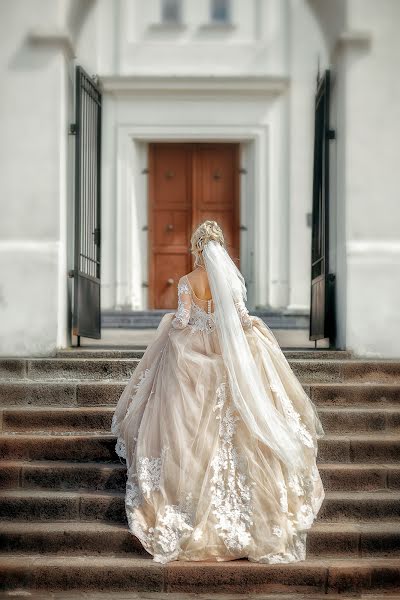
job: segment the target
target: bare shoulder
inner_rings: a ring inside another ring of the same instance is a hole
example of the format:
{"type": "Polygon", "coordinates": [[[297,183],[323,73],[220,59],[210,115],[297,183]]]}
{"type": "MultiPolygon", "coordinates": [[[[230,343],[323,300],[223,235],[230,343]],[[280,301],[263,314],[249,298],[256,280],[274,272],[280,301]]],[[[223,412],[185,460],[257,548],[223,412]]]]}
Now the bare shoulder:
{"type": "Polygon", "coordinates": [[[194,269],[185,276],[189,279],[189,281],[194,283],[208,281],[208,277],[206,271],[203,269],[194,269]]]}
{"type": "Polygon", "coordinates": [[[211,299],[211,292],[210,290],[207,272],[201,268],[197,268],[192,271],[186,275],[189,284],[195,295],[198,299],[207,301],[207,300],[211,299]]]}

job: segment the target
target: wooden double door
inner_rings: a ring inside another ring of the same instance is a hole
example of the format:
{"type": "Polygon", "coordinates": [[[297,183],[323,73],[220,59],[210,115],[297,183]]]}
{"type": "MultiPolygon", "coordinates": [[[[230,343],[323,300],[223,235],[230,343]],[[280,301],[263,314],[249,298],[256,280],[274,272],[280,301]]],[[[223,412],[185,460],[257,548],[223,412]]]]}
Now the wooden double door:
{"type": "Polygon", "coordinates": [[[176,286],[180,277],[193,269],[193,258],[190,252],[190,238],[195,227],[205,220],[210,219],[217,221],[222,228],[229,253],[233,259],[239,259],[239,143],[153,143],[149,149],[149,308],[168,309],[175,308],[177,304],[176,286]]]}

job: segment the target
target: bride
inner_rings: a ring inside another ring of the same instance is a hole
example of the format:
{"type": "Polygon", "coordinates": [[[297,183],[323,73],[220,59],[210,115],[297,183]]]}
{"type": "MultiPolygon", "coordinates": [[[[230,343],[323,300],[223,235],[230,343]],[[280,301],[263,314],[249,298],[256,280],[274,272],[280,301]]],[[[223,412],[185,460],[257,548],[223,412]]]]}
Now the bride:
{"type": "Polygon", "coordinates": [[[316,463],[317,440],[325,434],[313,404],[288,364],[273,334],[260,318],[249,315],[245,305],[246,291],[243,277],[225,250],[223,232],[215,221],[205,221],[194,232],[191,240],[196,268],[178,281],[178,311],[164,315],[152,343],[147,348],[118,402],[112,421],[112,431],[117,437],[116,451],[127,463],[127,480],[125,504],[129,528],[156,561],[163,563],[175,560],[196,561],[226,561],[246,557],[251,561],[266,563],[283,563],[304,560],[306,553],[306,536],[322,504],[325,493],[316,463]]]}

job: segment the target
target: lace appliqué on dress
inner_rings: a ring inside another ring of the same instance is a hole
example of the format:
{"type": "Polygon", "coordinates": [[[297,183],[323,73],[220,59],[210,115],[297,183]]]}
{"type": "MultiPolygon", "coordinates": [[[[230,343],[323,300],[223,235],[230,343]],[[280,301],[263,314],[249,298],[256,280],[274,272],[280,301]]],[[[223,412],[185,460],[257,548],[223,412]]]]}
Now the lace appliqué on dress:
{"type": "Polygon", "coordinates": [[[171,323],[173,327],[178,328],[182,328],[186,327],[190,317],[191,310],[187,306],[183,299],[183,294],[190,295],[190,290],[189,286],[183,277],[178,284],[178,307],[174,318],[171,323]]]}
{"type": "Polygon", "coordinates": [[[126,447],[125,443],[123,439],[119,434],[119,423],[117,423],[117,418],[115,414],[114,414],[112,419],[111,430],[112,433],[118,436],[116,441],[115,450],[118,456],[123,459],[126,460],[126,447]]]}
{"type": "Polygon", "coordinates": [[[284,390],[277,385],[271,383],[270,387],[272,392],[276,394],[280,401],[286,417],[292,429],[305,445],[310,448],[314,447],[314,442],[311,435],[305,426],[301,421],[300,415],[296,411],[293,406],[284,390]]]}
{"type": "Polygon", "coordinates": [[[141,489],[146,496],[151,492],[160,488],[160,484],[162,473],[162,467],[167,448],[163,448],[160,457],[151,458],[147,457],[139,457],[138,462],[137,476],[141,485],[141,489]]]}
{"type": "Polygon", "coordinates": [[[213,511],[217,521],[216,528],[228,549],[234,552],[240,551],[250,544],[251,540],[249,529],[252,524],[251,489],[241,468],[241,461],[232,440],[236,430],[236,422],[240,418],[235,415],[231,405],[226,404],[227,391],[226,393],[227,384],[223,381],[217,389],[214,411],[218,411],[219,427],[219,447],[212,461],[213,475],[211,479],[211,500],[213,511]]]}
{"type": "MultiPolygon", "coordinates": [[[[198,304],[193,296],[193,291],[187,280],[187,276],[183,276],[179,281],[178,286],[178,307],[171,324],[175,329],[182,329],[189,326],[192,332],[200,331],[206,333],[215,332],[217,323],[216,314],[210,311],[211,301],[207,301],[208,307],[206,311],[198,304]]],[[[242,298],[234,300],[236,309],[241,322],[244,328],[247,329],[252,327],[252,320],[242,298]]]]}
{"type": "Polygon", "coordinates": [[[237,300],[235,300],[235,306],[241,322],[242,326],[246,329],[251,328],[252,326],[252,322],[251,317],[247,308],[242,298],[237,300]]]}
{"type": "Polygon", "coordinates": [[[216,329],[216,322],[214,313],[209,313],[204,310],[194,302],[192,304],[191,315],[189,321],[189,325],[191,326],[193,331],[211,332],[216,329]]]}
{"type": "Polygon", "coordinates": [[[174,560],[179,554],[182,541],[187,539],[193,533],[193,517],[192,494],[188,493],[183,501],[178,505],[166,505],[163,513],[154,529],[153,534],[154,561],[164,563],[174,560]]]}
{"type": "MultiPolygon", "coordinates": [[[[124,440],[122,436],[120,436],[119,426],[120,422],[117,422],[117,418],[115,412],[112,419],[111,432],[115,435],[117,435],[117,441],[115,446],[115,450],[118,456],[123,459],[127,461],[126,450],[126,445],[124,440]]],[[[133,386],[134,392],[129,399],[134,400],[138,393],[139,393],[151,371],[151,369],[147,368],[140,373],[138,382],[133,386]]],[[[134,407],[133,403],[131,402],[128,412],[134,407]]]]}
{"type": "Polygon", "coordinates": [[[146,497],[150,500],[152,494],[160,489],[163,473],[163,464],[168,448],[163,448],[160,457],[140,457],[138,461],[138,470],[130,476],[126,488],[125,505],[130,530],[142,543],[147,550],[153,554],[155,562],[165,563],[175,559],[179,554],[181,547],[181,542],[192,534],[193,530],[194,510],[192,492],[187,493],[179,504],[166,504],[163,510],[158,513],[156,526],[152,527],[146,527],[145,523],[141,518],[140,512],[136,510],[143,505],[146,497]]]}

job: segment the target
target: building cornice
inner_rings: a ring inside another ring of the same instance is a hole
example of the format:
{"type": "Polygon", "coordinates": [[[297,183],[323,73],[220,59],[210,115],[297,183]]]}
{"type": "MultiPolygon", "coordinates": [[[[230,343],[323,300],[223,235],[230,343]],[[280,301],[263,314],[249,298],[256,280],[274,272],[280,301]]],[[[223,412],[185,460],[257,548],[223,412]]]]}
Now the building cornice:
{"type": "Polygon", "coordinates": [[[197,76],[179,75],[162,76],[154,75],[134,75],[98,76],[104,92],[118,95],[133,92],[150,92],[167,93],[171,92],[224,93],[269,94],[278,95],[283,93],[289,88],[289,78],[277,76],[263,76],[201,75],[197,76]]]}
{"type": "Polygon", "coordinates": [[[340,50],[344,48],[367,48],[371,45],[372,39],[372,35],[370,31],[348,30],[344,31],[337,37],[334,48],[334,52],[338,52],[340,50]]]}
{"type": "Polygon", "coordinates": [[[39,27],[30,30],[28,34],[28,40],[32,45],[45,46],[57,49],[61,49],[68,58],[72,59],[76,57],[76,49],[71,35],[66,29],[44,28],[39,27]]]}

